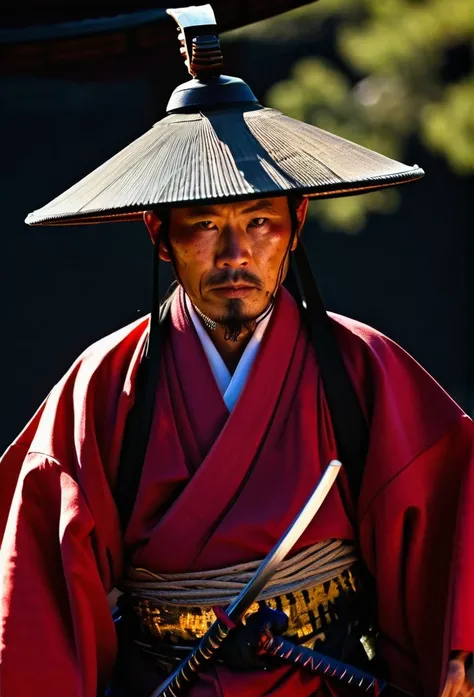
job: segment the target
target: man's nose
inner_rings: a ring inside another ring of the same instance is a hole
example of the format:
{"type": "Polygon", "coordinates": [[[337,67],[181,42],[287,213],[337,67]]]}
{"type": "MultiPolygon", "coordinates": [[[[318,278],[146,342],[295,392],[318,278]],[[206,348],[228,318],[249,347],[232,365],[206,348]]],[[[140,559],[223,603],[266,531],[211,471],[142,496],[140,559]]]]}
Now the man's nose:
{"type": "Polygon", "coordinates": [[[250,242],[248,236],[245,231],[234,225],[228,225],[222,231],[219,251],[217,257],[217,266],[221,268],[228,267],[235,268],[244,267],[248,265],[251,256],[250,247],[250,242]]]}

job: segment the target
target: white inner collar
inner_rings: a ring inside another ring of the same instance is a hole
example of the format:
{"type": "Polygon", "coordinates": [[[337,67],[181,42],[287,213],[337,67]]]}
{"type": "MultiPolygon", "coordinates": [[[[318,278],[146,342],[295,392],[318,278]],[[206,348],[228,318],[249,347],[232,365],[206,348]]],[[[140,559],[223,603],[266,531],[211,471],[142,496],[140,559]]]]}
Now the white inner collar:
{"type": "Polygon", "coordinates": [[[198,335],[216,381],[229,412],[233,410],[242,392],[253,364],[258,352],[267,326],[273,312],[273,307],[265,318],[259,322],[241,357],[233,375],[231,374],[204,327],[190,299],[185,295],[186,306],[194,326],[198,335]]]}

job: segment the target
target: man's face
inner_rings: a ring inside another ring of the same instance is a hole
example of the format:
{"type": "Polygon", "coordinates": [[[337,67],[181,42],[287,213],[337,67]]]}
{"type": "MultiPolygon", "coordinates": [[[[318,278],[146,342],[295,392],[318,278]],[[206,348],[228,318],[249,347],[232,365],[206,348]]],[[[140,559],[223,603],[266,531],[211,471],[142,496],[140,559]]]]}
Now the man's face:
{"type": "MultiPolygon", "coordinates": [[[[244,321],[256,319],[267,307],[271,297],[286,274],[288,263],[287,252],[292,233],[288,202],[285,197],[278,197],[232,203],[171,209],[169,239],[172,250],[171,255],[166,242],[160,240],[160,255],[163,260],[174,262],[176,272],[186,292],[194,304],[204,313],[215,321],[222,322],[230,315],[239,317],[244,321]]],[[[297,210],[298,222],[303,223],[308,201],[303,200],[297,210]]],[[[292,246],[296,246],[296,238],[292,246]]]]}

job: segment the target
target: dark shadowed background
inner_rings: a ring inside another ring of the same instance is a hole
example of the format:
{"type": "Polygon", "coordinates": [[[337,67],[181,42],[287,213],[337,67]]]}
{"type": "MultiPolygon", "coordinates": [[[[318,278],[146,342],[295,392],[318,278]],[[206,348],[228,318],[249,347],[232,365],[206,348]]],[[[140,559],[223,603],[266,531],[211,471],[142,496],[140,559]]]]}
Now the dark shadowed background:
{"type": "MultiPolygon", "coordinates": [[[[447,16],[437,0],[417,3],[402,17],[401,2],[382,3],[368,0],[321,0],[306,7],[222,36],[227,72],[244,78],[262,101],[426,170],[425,180],[399,188],[399,195],[311,203],[311,217],[304,235],[328,308],[369,323],[403,344],[471,414],[474,409],[473,255],[474,87],[470,50],[473,30],[463,13],[469,2],[453,0],[447,16]]],[[[112,2],[89,18],[70,2],[59,12],[42,13],[39,2],[36,14],[19,16],[7,11],[0,19],[0,67],[2,155],[1,179],[2,217],[1,255],[2,333],[1,449],[15,436],[71,362],[88,344],[149,311],[151,276],[151,248],[144,225],[135,223],[65,228],[29,228],[22,223],[27,213],[52,199],[161,119],[172,88],[188,78],[180,59],[173,23],[147,7],[115,17],[112,2]]],[[[273,12],[286,3],[253,2],[222,4],[223,27],[232,27],[273,12]]]]}

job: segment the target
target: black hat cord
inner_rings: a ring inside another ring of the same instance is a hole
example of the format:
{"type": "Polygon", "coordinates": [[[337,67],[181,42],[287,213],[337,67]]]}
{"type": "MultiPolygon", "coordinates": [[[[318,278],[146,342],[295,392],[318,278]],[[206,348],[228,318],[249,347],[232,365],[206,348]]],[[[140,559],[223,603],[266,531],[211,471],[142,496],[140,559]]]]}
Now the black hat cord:
{"type": "MultiPolygon", "coordinates": [[[[369,436],[368,425],[342,357],[337,341],[332,321],[326,311],[301,238],[292,254],[294,265],[289,271],[287,286],[299,304],[319,365],[325,393],[331,416],[339,458],[345,467],[354,503],[358,500],[368,448],[369,436]]],[[[290,201],[290,211],[294,229],[298,229],[295,205],[290,201]]]]}
{"type": "Polygon", "coordinates": [[[162,337],[165,325],[164,321],[171,305],[172,295],[166,298],[160,307],[159,272],[160,268],[159,245],[158,240],[153,247],[153,263],[152,304],[149,322],[148,337],[142,358],[138,368],[135,386],[135,400],[126,422],[115,488],[115,498],[122,530],[126,530],[135,503],[150,435],[159,379],[162,337]]]}

